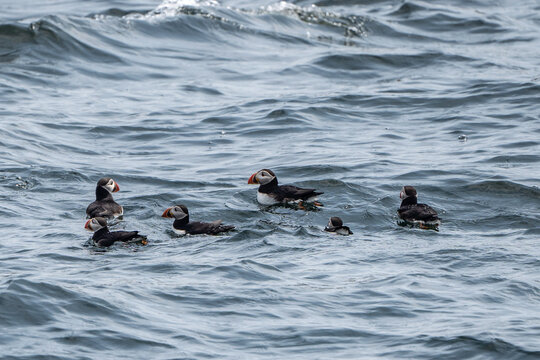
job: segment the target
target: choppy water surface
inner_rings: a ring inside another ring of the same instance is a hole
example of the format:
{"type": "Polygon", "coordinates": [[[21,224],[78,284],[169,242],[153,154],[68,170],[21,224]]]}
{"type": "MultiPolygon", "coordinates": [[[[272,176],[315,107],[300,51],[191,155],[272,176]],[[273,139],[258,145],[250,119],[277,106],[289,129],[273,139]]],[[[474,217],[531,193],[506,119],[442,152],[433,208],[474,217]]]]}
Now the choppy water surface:
{"type": "Polygon", "coordinates": [[[315,359],[430,358],[519,359],[540,357],[540,188],[540,6],[536,0],[464,1],[230,1],[31,1],[3,2],[0,18],[0,222],[3,234],[0,244],[0,350],[4,359],[107,359],[130,358],[175,359],[315,359]],[[114,198],[125,207],[125,218],[114,229],[137,229],[149,236],[148,246],[116,245],[104,252],[88,245],[89,234],[83,230],[86,206],[93,200],[96,180],[105,175],[115,177],[121,188],[114,198]],[[281,182],[313,187],[325,192],[322,211],[306,212],[283,208],[264,209],[255,202],[256,188],[247,185],[248,176],[263,167],[274,169],[281,182]],[[400,187],[414,184],[422,201],[433,205],[443,220],[439,233],[396,226],[400,187]],[[194,220],[222,219],[239,230],[223,236],[175,237],[170,220],[159,217],[165,208],[179,202],[187,204],[194,220]],[[332,236],[322,231],[330,216],[341,216],[355,233],[348,237],[332,236]]]}

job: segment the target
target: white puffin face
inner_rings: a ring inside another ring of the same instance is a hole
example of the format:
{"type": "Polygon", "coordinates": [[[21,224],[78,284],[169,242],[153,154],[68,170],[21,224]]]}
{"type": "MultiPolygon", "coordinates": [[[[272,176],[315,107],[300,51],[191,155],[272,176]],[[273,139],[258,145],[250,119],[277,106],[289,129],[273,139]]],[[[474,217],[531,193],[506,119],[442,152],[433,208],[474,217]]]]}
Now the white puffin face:
{"type": "Polygon", "coordinates": [[[116,187],[117,189],[117,185],[116,183],[113,179],[109,179],[109,181],[103,186],[106,190],[110,192],[110,193],[115,192],[116,187]]]}
{"type": "Polygon", "coordinates": [[[402,200],[406,198],[407,197],[405,191],[404,187],[402,187],[400,194],[400,199],[402,199],[402,200]]]}
{"type": "Polygon", "coordinates": [[[259,184],[264,185],[270,183],[274,178],[275,180],[275,175],[274,175],[266,170],[260,170],[256,175],[255,177],[259,184]]]}
{"type": "Polygon", "coordinates": [[[170,214],[176,219],[182,219],[186,217],[187,215],[184,211],[180,206],[175,206],[170,209],[170,214]]]}
{"type": "Polygon", "coordinates": [[[90,219],[86,222],[85,227],[86,230],[94,232],[99,230],[103,228],[104,226],[95,218],[91,218],[93,219],[90,219]]]}

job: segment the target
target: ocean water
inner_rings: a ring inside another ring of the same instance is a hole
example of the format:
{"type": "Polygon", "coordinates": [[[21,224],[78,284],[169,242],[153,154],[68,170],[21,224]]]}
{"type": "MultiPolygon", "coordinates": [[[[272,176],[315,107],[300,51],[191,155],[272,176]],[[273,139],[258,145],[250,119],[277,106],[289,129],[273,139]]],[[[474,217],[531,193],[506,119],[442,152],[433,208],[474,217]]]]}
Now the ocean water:
{"type": "Polygon", "coordinates": [[[3,1],[0,5],[0,253],[0,359],[536,359],[540,357],[540,7],[537,0],[464,1],[318,0],[281,2],[264,0],[3,1]],[[148,236],[148,246],[116,244],[107,250],[92,247],[84,227],[86,206],[94,199],[95,184],[101,176],[112,176],[122,188],[114,197],[124,207],[125,217],[113,229],[139,230],[148,236]],[[324,207],[317,211],[262,207],[256,203],[256,188],[246,184],[250,175],[261,168],[274,169],[281,183],[318,188],[324,207]],[[439,232],[398,227],[396,211],[402,185],[416,186],[420,201],[432,205],[443,219],[439,232]],[[170,219],[159,217],[165,208],[178,203],[187,204],[193,220],[222,220],[238,229],[222,236],[175,236],[170,219]],[[322,231],[330,216],[340,216],[355,234],[336,237],[322,231]]]}

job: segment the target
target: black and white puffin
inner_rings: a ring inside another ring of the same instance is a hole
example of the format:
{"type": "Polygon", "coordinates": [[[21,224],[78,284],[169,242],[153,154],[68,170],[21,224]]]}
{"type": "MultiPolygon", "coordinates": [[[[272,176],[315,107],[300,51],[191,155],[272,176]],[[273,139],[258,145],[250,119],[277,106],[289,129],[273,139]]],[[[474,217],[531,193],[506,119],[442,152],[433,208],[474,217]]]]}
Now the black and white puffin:
{"type": "Polygon", "coordinates": [[[341,235],[349,235],[353,234],[353,233],[348,226],[344,226],[342,221],[341,218],[337,217],[331,217],[328,224],[325,228],[324,230],[328,232],[335,233],[341,235]]]}
{"type": "Polygon", "coordinates": [[[440,224],[440,220],[436,211],[428,205],[424,204],[417,204],[417,190],[412,186],[404,186],[400,193],[400,197],[402,200],[400,207],[397,212],[400,218],[411,224],[417,224],[421,227],[436,227],[440,224]]]}
{"type": "Polygon", "coordinates": [[[90,218],[92,219],[87,220],[84,227],[89,231],[93,231],[94,233],[92,239],[95,245],[103,247],[109,247],[114,243],[118,241],[126,242],[132,240],[140,240],[143,245],[147,244],[146,240],[146,236],[140,235],[139,236],[138,231],[118,231],[110,232],[107,225],[107,219],[103,217],[90,218]]]}
{"type": "Polygon", "coordinates": [[[304,201],[312,203],[317,206],[321,206],[322,205],[314,200],[324,192],[317,192],[313,189],[300,188],[292,185],[278,185],[278,181],[274,172],[268,169],[263,169],[251,175],[248,181],[248,184],[260,184],[257,194],[257,201],[263,205],[271,205],[296,202],[302,204],[304,201]]]}
{"type": "Polygon", "coordinates": [[[119,186],[112,178],[104,177],[99,180],[96,187],[96,200],[89,205],[86,210],[87,216],[88,218],[103,217],[111,218],[123,215],[123,208],[117,203],[113,199],[112,193],[120,190],[119,186]]]}
{"type": "Polygon", "coordinates": [[[173,225],[173,229],[178,235],[193,234],[191,235],[201,234],[215,235],[222,232],[226,232],[234,229],[236,227],[229,225],[222,225],[220,219],[209,223],[203,222],[190,222],[188,208],[184,205],[176,205],[168,208],[163,212],[162,217],[175,218],[173,225]]]}

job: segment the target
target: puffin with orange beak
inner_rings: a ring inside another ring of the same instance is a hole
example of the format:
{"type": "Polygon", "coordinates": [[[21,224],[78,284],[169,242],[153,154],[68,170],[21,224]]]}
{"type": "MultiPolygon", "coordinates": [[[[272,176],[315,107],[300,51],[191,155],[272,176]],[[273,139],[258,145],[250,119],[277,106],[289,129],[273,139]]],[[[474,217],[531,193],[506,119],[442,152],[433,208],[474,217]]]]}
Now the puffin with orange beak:
{"type": "Polygon", "coordinates": [[[99,180],[96,187],[96,200],[87,207],[86,212],[88,218],[102,217],[111,218],[117,217],[123,215],[123,207],[116,203],[113,198],[112,193],[120,190],[119,186],[112,178],[104,177],[99,180]]]}
{"type": "Polygon", "coordinates": [[[229,225],[222,225],[222,220],[217,220],[209,223],[203,222],[190,222],[188,208],[184,205],[177,205],[168,208],[163,212],[162,217],[170,218],[174,218],[173,227],[174,232],[180,235],[192,234],[190,235],[201,234],[215,235],[222,232],[226,232],[234,229],[236,227],[229,225]]]}
{"type": "Polygon", "coordinates": [[[319,195],[323,194],[323,192],[318,192],[313,189],[302,188],[291,185],[278,185],[278,181],[274,172],[268,169],[263,169],[251,175],[248,181],[248,184],[258,184],[259,188],[257,194],[257,201],[263,205],[272,205],[290,203],[298,203],[302,209],[303,202],[307,202],[317,206],[321,206],[323,205],[315,201],[319,195]]]}
{"type": "Polygon", "coordinates": [[[102,217],[95,217],[97,218],[92,218],[86,221],[85,226],[84,226],[86,230],[94,232],[92,239],[96,246],[104,247],[108,247],[118,241],[127,242],[127,241],[136,240],[140,241],[143,245],[147,244],[146,236],[138,234],[138,231],[118,231],[110,232],[108,228],[107,220],[102,217]]]}

